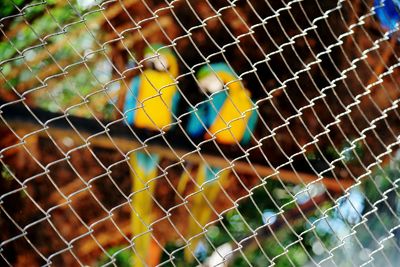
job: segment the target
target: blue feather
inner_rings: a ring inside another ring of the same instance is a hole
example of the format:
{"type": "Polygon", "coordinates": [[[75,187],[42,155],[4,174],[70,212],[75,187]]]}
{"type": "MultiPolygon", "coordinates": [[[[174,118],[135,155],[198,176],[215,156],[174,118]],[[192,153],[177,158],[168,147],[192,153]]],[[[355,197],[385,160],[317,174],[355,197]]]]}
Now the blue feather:
{"type": "Polygon", "coordinates": [[[216,174],[221,170],[222,170],[222,168],[210,166],[211,167],[206,167],[205,165],[206,169],[206,177],[205,181],[210,181],[215,179],[216,178],[216,174]]]}
{"type": "Polygon", "coordinates": [[[209,124],[208,126],[212,125],[215,121],[221,109],[227,98],[227,92],[225,91],[220,91],[213,95],[211,101],[209,101],[207,102],[209,106],[208,118],[209,124]]]}
{"type": "Polygon", "coordinates": [[[247,128],[241,141],[241,144],[246,145],[250,142],[251,138],[251,133],[253,133],[256,125],[257,123],[258,117],[257,112],[253,110],[247,124],[247,128]]]}
{"type": "Polygon", "coordinates": [[[375,11],[378,18],[384,28],[391,31],[396,29],[396,25],[400,20],[399,7],[400,9],[400,1],[398,0],[375,0],[374,3],[375,11]]]}
{"type": "Polygon", "coordinates": [[[152,171],[157,168],[157,164],[158,164],[160,160],[160,156],[156,154],[153,154],[149,155],[145,153],[141,152],[135,152],[135,155],[137,159],[139,166],[143,169],[146,174],[148,174],[152,171]]]}
{"type": "Polygon", "coordinates": [[[218,112],[221,108],[226,99],[226,92],[218,92],[209,100],[198,105],[196,112],[192,108],[187,127],[187,131],[190,136],[196,138],[200,137],[206,132],[206,128],[210,127],[215,120],[218,114],[218,112]],[[204,123],[205,127],[201,124],[204,123]]]}
{"type": "Polygon", "coordinates": [[[174,115],[177,116],[177,112],[181,96],[179,92],[179,90],[177,90],[173,97],[172,102],[172,106],[171,108],[174,115]]]}
{"type": "Polygon", "coordinates": [[[207,107],[204,102],[197,107],[198,111],[194,111],[192,108],[190,115],[187,127],[187,133],[192,137],[197,138],[203,135],[205,131],[205,129],[201,122],[205,123],[205,127],[209,127],[208,123],[206,113],[207,115],[206,107],[207,107]]]}
{"type": "Polygon", "coordinates": [[[135,111],[137,107],[137,100],[140,83],[140,77],[138,76],[133,79],[131,83],[130,90],[129,89],[125,98],[124,111],[126,118],[126,123],[131,125],[135,123],[134,122],[135,111]]]}

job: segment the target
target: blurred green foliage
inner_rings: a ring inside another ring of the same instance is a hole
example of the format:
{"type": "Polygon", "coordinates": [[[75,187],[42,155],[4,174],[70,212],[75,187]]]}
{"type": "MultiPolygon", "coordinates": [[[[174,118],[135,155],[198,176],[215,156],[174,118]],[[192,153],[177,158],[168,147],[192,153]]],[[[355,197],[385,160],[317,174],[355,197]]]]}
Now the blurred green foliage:
{"type": "Polygon", "coordinates": [[[114,247],[109,249],[107,252],[109,256],[105,255],[103,255],[103,256],[98,263],[98,266],[108,265],[112,266],[125,267],[131,267],[131,265],[133,254],[132,250],[128,249],[124,247],[121,247],[117,246],[119,247],[114,247]]]}
{"type": "Polygon", "coordinates": [[[7,1],[0,1],[0,17],[5,17],[9,16],[13,14],[17,11],[17,7],[21,7],[23,3],[28,1],[22,0],[14,0],[13,2],[9,1],[5,0],[7,1]]]}
{"type": "MultiPolygon", "coordinates": [[[[96,42],[102,33],[97,25],[92,25],[89,31],[81,16],[95,8],[91,1],[72,0],[65,3],[53,0],[41,1],[16,1],[6,0],[0,2],[0,13],[1,17],[11,16],[4,20],[5,37],[0,42],[0,59],[7,62],[2,65],[0,70],[5,81],[3,89],[11,90],[19,93],[27,89],[38,88],[28,95],[38,107],[54,112],[63,112],[67,107],[70,114],[85,117],[98,117],[111,118],[113,110],[109,108],[109,103],[114,95],[109,96],[105,93],[112,89],[115,93],[119,87],[118,83],[112,84],[105,88],[105,84],[111,80],[112,71],[111,64],[106,58],[104,53],[91,53],[100,48],[96,42]],[[46,81],[47,86],[43,87],[43,79],[49,76],[54,76],[46,81]],[[62,68],[65,68],[64,73],[69,75],[62,75],[62,68]],[[53,49],[50,56],[48,49],[53,49]],[[88,53],[93,54],[85,58],[88,53]]],[[[100,15],[96,12],[92,15],[86,15],[88,20],[100,15]]]]}
{"type": "Polygon", "coordinates": [[[1,168],[1,177],[8,182],[12,181],[14,178],[13,179],[13,174],[11,173],[10,168],[9,166],[4,164],[4,166],[2,163],[1,168]]]}

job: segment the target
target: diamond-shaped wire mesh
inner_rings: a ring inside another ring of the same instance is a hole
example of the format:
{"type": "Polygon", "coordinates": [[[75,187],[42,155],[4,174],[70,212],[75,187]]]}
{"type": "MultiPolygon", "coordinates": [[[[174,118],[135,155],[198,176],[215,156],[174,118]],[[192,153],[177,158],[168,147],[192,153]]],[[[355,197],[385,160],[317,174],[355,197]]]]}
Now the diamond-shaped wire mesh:
{"type": "Polygon", "coordinates": [[[397,183],[400,179],[400,119],[398,104],[400,98],[399,41],[400,2],[396,0],[323,0],[178,0],[5,0],[0,2],[0,172],[0,266],[384,266],[397,266],[400,261],[400,201],[397,183]]]}

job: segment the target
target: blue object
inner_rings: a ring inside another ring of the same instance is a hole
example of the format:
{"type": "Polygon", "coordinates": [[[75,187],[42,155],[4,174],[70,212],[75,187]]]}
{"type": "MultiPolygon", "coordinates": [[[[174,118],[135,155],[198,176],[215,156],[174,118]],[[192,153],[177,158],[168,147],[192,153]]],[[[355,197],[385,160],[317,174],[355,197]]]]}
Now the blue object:
{"type": "Polygon", "coordinates": [[[258,120],[258,116],[256,111],[253,110],[249,119],[247,126],[249,128],[247,128],[241,141],[241,144],[245,145],[249,143],[251,139],[251,133],[253,133],[256,126],[258,120]]]}
{"type": "Polygon", "coordinates": [[[399,12],[400,8],[400,0],[375,0],[374,3],[375,11],[378,18],[382,26],[387,30],[392,31],[396,30],[396,25],[400,20],[400,16],[399,12]]]}
{"type": "Polygon", "coordinates": [[[135,111],[137,100],[139,87],[140,85],[140,77],[138,76],[133,79],[131,83],[130,90],[129,89],[125,98],[124,110],[126,113],[126,123],[132,125],[134,121],[135,111]]]}
{"type": "Polygon", "coordinates": [[[198,106],[198,110],[191,113],[188,124],[187,130],[189,135],[196,138],[203,136],[205,133],[207,128],[210,127],[215,120],[218,114],[218,110],[220,110],[225,101],[227,97],[227,93],[224,91],[220,91],[212,96],[210,100],[202,103],[198,106]],[[202,125],[201,123],[202,121],[206,128],[202,125]]]}
{"type": "MultiPolygon", "coordinates": [[[[195,138],[199,138],[203,136],[208,128],[213,124],[218,115],[218,112],[222,107],[227,98],[227,93],[225,90],[214,94],[210,100],[202,103],[198,106],[198,110],[192,113],[191,113],[188,124],[187,131],[190,136],[195,138]],[[203,122],[204,126],[200,123],[203,122]]],[[[239,142],[243,145],[247,145],[251,139],[251,133],[254,132],[258,118],[256,111],[252,111],[252,112],[247,125],[247,128],[241,141],[239,142]]]]}
{"type": "Polygon", "coordinates": [[[205,179],[207,182],[216,179],[216,175],[221,169],[222,171],[222,168],[210,166],[211,167],[204,166],[206,169],[206,179],[205,179]]]}
{"type": "Polygon", "coordinates": [[[174,95],[173,97],[171,111],[172,109],[173,114],[177,115],[178,107],[180,102],[181,96],[179,92],[179,89],[174,95]]]}
{"type": "Polygon", "coordinates": [[[136,152],[137,162],[138,160],[139,165],[147,175],[149,173],[152,171],[157,168],[157,164],[158,164],[160,160],[160,156],[156,154],[153,154],[149,155],[145,153],[141,152],[136,152]]]}

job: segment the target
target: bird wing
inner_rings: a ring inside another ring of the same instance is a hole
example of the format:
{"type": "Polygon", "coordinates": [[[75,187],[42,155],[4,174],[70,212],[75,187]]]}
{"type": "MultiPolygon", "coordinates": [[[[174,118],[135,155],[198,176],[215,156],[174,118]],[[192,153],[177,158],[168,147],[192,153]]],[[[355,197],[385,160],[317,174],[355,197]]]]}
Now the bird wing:
{"type": "Polygon", "coordinates": [[[177,112],[178,110],[179,104],[181,97],[179,90],[176,90],[176,91],[172,99],[172,106],[171,108],[174,115],[177,116],[177,112]]]}
{"type": "Polygon", "coordinates": [[[140,85],[140,76],[136,76],[132,81],[129,89],[125,98],[124,111],[124,112],[126,119],[126,123],[132,125],[134,121],[135,113],[137,107],[137,103],[138,93],[140,85]]]}
{"type": "Polygon", "coordinates": [[[210,127],[212,123],[216,120],[220,109],[223,105],[227,96],[225,92],[219,92],[214,95],[208,100],[198,105],[197,110],[192,112],[189,119],[187,130],[190,136],[195,137],[199,137],[203,135],[206,129],[210,127]]]}
{"type": "Polygon", "coordinates": [[[210,125],[214,123],[219,115],[220,111],[226,100],[227,96],[227,92],[226,91],[222,91],[213,95],[211,99],[208,103],[209,107],[208,120],[210,125]]]}
{"type": "MultiPolygon", "coordinates": [[[[251,114],[247,123],[247,127],[244,133],[243,137],[241,141],[241,144],[246,145],[250,142],[251,138],[251,133],[253,133],[257,123],[258,119],[258,115],[256,111],[252,109],[251,114]]],[[[247,112],[246,116],[248,114],[247,112]]]]}
{"type": "Polygon", "coordinates": [[[199,137],[204,133],[205,129],[203,125],[204,124],[206,128],[209,125],[207,117],[207,110],[206,103],[200,103],[202,104],[198,105],[197,110],[191,109],[191,111],[189,119],[187,126],[187,131],[190,136],[195,138],[199,137]]]}

